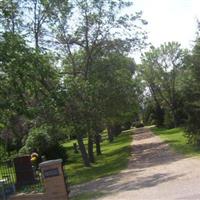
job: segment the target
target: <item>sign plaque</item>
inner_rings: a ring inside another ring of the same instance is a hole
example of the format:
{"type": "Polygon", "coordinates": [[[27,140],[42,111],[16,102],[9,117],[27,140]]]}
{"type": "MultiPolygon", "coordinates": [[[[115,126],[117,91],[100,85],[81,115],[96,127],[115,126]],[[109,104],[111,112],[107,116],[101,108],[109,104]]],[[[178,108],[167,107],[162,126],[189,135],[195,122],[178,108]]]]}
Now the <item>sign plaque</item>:
{"type": "Polygon", "coordinates": [[[57,176],[61,175],[59,173],[59,169],[58,168],[54,168],[52,169],[48,169],[44,170],[44,178],[48,178],[57,176]]]}

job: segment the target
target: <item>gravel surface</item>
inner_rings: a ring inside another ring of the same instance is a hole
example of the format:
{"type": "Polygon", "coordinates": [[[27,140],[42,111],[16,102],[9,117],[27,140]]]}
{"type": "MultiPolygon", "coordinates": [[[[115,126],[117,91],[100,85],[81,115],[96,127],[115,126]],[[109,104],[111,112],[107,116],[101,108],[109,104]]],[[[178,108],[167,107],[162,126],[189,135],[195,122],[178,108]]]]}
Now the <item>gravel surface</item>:
{"type": "Polygon", "coordinates": [[[88,183],[77,186],[72,188],[72,195],[75,194],[85,192],[98,192],[105,194],[97,200],[200,200],[200,159],[193,157],[186,157],[176,153],[165,143],[157,136],[156,136],[148,129],[144,128],[136,129],[132,146],[132,155],[127,169],[116,175],[99,179],[88,183]]]}

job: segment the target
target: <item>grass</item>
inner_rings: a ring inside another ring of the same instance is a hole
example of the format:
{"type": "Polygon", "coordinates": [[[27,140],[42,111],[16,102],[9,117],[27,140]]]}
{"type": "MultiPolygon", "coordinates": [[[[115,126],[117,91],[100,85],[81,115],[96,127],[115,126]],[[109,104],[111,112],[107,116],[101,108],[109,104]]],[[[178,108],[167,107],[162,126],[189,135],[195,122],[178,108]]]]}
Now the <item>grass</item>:
{"type": "Polygon", "coordinates": [[[169,143],[172,148],[176,150],[176,151],[185,155],[192,156],[199,156],[200,154],[200,149],[196,147],[193,145],[189,144],[187,138],[183,129],[181,128],[172,128],[174,129],[160,128],[154,127],[150,129],[155,133],[155,134],[160,136],[163,140],[169,143]]]}
{"type": "MultiPolygon", "coordinates": [[[[85,167],[83,164],[82,159],[80,153],[76,155],[73,151],[73,141],[65,143],[64,145],[67,149],[69,159],[64,168],[67,173],[68,177],[68,182],[72,185],[78,184],[86,182],[97,179],[101,177],[107,176],[118,173],[119,172],[127,167],[129,157],[130,153],[130,144],[132,140],[132,131],[126,131],[117,137],[113,143],[110,143],[105,139],[104,138],[101,146],[103,155],[97,156],[96,155],[96,160],[95,164],[92,165],[92,167],[85,167]]],[[[104,135],[103,139],[105,136],[105,133],[104,135]]]]}

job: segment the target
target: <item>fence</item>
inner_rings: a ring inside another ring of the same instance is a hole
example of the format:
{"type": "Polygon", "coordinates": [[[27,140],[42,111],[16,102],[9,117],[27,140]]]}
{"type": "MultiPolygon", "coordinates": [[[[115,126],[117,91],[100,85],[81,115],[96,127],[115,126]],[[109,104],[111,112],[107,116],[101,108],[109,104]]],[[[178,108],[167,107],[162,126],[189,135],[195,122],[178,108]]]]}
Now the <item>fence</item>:
{"type": "Polygon", "coordinates": [[[36,193],[43,192],[44,190],[41,172],[40,169],[35,170],[33,167],[34,179],[34,181],[30,184],[23,184],[19,186],[18,187],[16,172],[14,164],[12,160],[10,160],[5,162],[0,162],[0,199],[6,200],[8,196],[16,192],[23,193],[36,193]]]}
{"type": "Polygon", "coordinates": [[[40,193],[44,192],[44,188],[43,184],[42,175],[40,169],[38,169],[34,171],[34,182],[30,184],[25,184],[21,186],[16,189],[17,191],[15,192],[23,193],[27,193],[25,194],[32,193],[40,193]]]}
{"type": "Polygon", "coordinates": [[[0,165],[0,199],[6,199],[6,197],[15,192],[15,185],[16,179],[14,166],[12,161],[7,161],[5,162],[1,162],[0,165]]]}

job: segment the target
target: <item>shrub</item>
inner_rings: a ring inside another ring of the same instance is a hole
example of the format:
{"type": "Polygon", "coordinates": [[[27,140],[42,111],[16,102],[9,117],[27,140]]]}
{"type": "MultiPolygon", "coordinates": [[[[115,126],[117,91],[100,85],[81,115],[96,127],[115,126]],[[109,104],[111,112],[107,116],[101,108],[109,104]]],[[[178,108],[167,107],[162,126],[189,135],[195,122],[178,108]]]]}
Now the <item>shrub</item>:
{"type": "Polygon", "coordinates": [[[46,158],[49,159],[53,159],[62,158],[65,162],[67,157],[66,155],[66,151],[64,147],[59,144],[59,141],[50,134],[50,127],[46,126],[39,126],[41,127],[32,128],[28,135],[27,139],[26,139],[24,147],[21,148],[20,151],[21,154],[32,153],[33,151],[37,151],[38,152],[40,156],[45,155],[46,158]]]}
{"type": "Polygon", "coordinates": [[[42,127],[33,128],[31,129],[25,142],[25,149],[29,151],[27,152],[30,152],[36,149],[38,152],[43,154],[47,148],[49,148],[51,146],[52,140],[48,132],[48,128],[44,126],[40,126],[42,127]]]}

